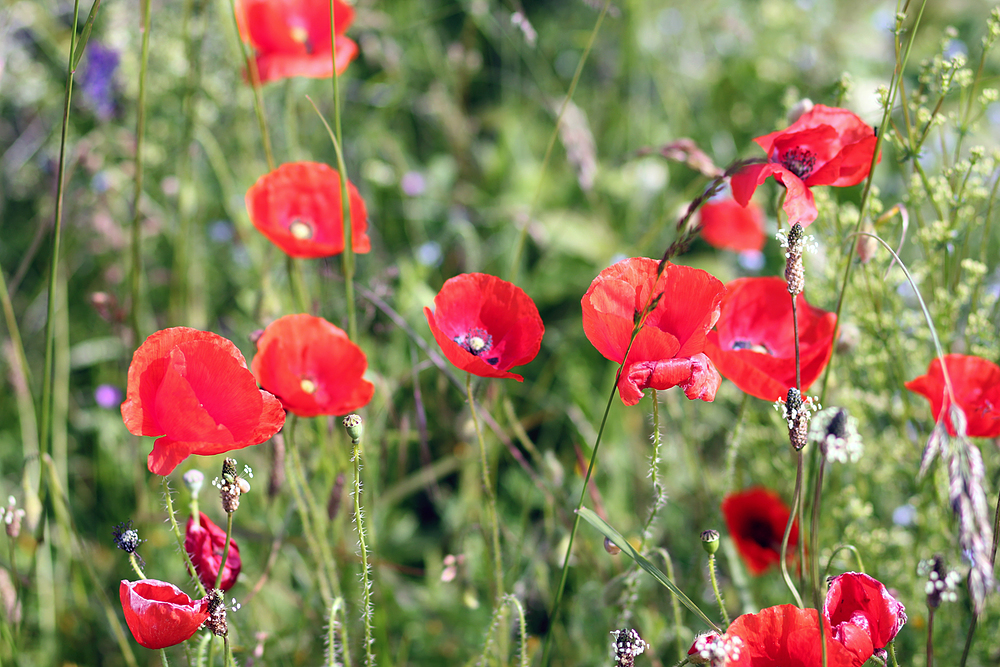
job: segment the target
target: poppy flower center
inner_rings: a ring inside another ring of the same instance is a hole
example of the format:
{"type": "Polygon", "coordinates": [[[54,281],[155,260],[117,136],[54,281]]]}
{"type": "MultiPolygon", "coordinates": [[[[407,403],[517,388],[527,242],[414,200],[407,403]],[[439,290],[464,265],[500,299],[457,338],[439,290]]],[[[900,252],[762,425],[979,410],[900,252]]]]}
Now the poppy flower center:
{"type": "Polygon", "coordinates": [[[298,217],[290,223],[288,228],[293,237],[299,240],[307,240],[312,238],[314,231],[312,225],[298,217]]]}
{"type": "Polygon", "coordinates": [[[317,389],[316,384],[312,381],[306,378],[303,378],[300,383],[300,388],[306,393],[312,395],[317,389]]]}
{"type": "Polygon", "coordinates": [[[748,350],[765,354],[772,355],[771,351],[764,345],[759,343],[755,343],[751,341],[743,340],[736,340],[731,344],[731,349],[736,350],[748,350]]]}
{"type": "Polygon", "coordinates": [[[748,538],[763,548],[768,549],[772,549],[780,545],[770,524],[764,521],[758,520],[751,520],[746,527],[745,533],[748,538]]]}
{"type": "Polygon", "coordinates": [[[781,164],[801,179],[804,180],[812,173],[816,165],[817,157],[810,151],[800,147],[796,147],[782,153],[780,160],[781,164]]]}
{"type": "MultiPolygon", "coordinates": [[[[493,348],[493,340],[491,335],[482,328],[477,327],[472,329],[467,333],[455,337],[454,340],[457,344],[468,352],[479,357],[483,357],[493,348]]],[[[493,364],[497,363],[498,359],[485,359],[488,363],[493,364]]]]}

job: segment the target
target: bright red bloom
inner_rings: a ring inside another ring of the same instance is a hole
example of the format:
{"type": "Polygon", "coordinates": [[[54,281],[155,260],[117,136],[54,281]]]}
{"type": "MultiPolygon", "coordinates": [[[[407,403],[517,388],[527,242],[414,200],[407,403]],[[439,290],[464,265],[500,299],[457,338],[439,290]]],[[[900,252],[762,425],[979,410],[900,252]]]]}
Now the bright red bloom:
{"type": "Polygon", "coordinates": [[[720,307],[725,289],[721,282],[706,271],[669,263],[657,282],[657,260],[631,257],[604,270],[594,279],[582,300],[583,325],[586,336],[602,355],[621,364],[629,347],[636,315],[641,313],[651,297],[659,294],[659,300],[636,337],[618,382],[619,394],[624,404],[633,405],[639,402],[646,388],[661,390],[680,385],[689,399],[713,400],[721,379],[711,361],[704,353],[706,334],[719,317],[720,307]]]}
{"type": "Polygon", "coordinates": [[[148,469],[155,474],[167,476],[178,464],[191,455],[215,455],[261,443],[273,436],[283,426],[285,415],[279,400],[266,391],[259,389],[240,352],[232,342],[216,334],[183,327],[174,327],[154,333],[136,350],[129,368],[126,400],[121,406],[123,421],[133,435],[158,436],[148,457],[148,469]]]}
{"type": "MultiPolygon", "coordinates": [[[[226,531],[212,522],[204,513],[199,512],[199,525],[195,525],[193,516],[189,517],[186,528],[184,546],[194,566],[200,580],[207,590],[214,588],[226,542],[226,531]]],[[[235,583],[241,570],[241,560],[238,546],[235,539],[230,539],[230,548],[219,587],[222,590],[229,590],[235,583]]]]}
{"type": "MultiPolygon", "coordinates": [[[[780,563],[781,543],[791,511],[776,493],[762,487],[754,487],[741,492],[728,495],[722,500],[721,509],[731,536],[751,573],[757,575],[764,573],[771,565],[780,563]]],[[[787,554],[791,555],[798,542],[798,524],[794,522],[790,531],[787,554]]]]}
{"type": "Polygon", "coordinates": [[[423,308],[433,335],[447,358],[460,369],[481,377],[513,378],[521,382],[523,377],[508,370],[514,366],[526,364],[533,360],[540,349],[544,326],[534,302],[523,290],[509,282],[488,274],[473,273],[458,275],[446,281],[434,300],[435,309],[423,308]]]}
{"type": "Polygon", "coordinates": [[[903,605],[892,596],[881,582],[866,574],[849,572],[832,578],[823,609],[824,618],[832,625],[834,637],[864,661],[870,657],[873,649],[882,649],[893,640],[907,619],[903,605]]]}
{"type": "Polygon", "coordinates": [[[791,226],[797,223],[806,228],[817,216],[817,211],[810,188],[817,185],[850,186],[858,184],[868,176],[877,141],[873,128],[862,121],[856,114],[844,109],[816,105],[786,129],[759,137],[754,140],[767,154],[768,163],[750,165],[731,178],[731,183],[734,199],[745,207],[758,186],[771,175],[787,189],[783,206],[791,226]]]}
{"type": "MultiPolygon", "coordinates": [[[[311,162],[295,162],[285,164],[263,176],[248,190],[245,200],[251,221],[259,231],[288,255],[300,258],[315,258],[337,255],[345,248],[340,174],[326,164],[311,162]]],[[[367,234],[367,214],[365,204],[353,184],[348,180],[352,227],[352,246],[355,253],[366,253],[370,251],[370,240],[367,234]]]]}
{"type": "MultiPolygon", "coordinates": [[[[822,660],[818,614],[815,609],[802,609],[790,604],[766,608],[755,614],[745,614],[735,619],[722,637],[723,641],[739,637],[742,641],[738,658],[728,663],[730,667],[820,667],[822,660]]],[[[859,662],[856,656],[833,637],[828,622],[824,619],[824,637],[826,645],[827,667],[860,667],[864,661],[859,662]]],[[[873,654],[870,643],[867,650],[868,655],[873,654]]]]}
{"type": "MultiPolygon", "coordinates": [[[[255,49],[257,69],[261,82],[265,82],[298,76],[317,78],[329,78],[333,76],[331,28],[331,2],[327,0],[236,0],[236,15],[241,37],[255,49]]],[[[357,44],[343,35],[355,17],[353,8],[340,0],[334,0],[336,32],[336,73],[341,74],[358,53],[357,44]]]]}
{"type": "MultiPolygon", "coordinates": [[[[957,404],[964,412],[967,422],[966,435],[973,437],[983,437],[992,438],[1000,436],[1000,367],[980,357],[954,354],[944,356],[949,377],[951,381],[957,404]]],[[[951,401],[947,393],[940,359],[936,358],[930,362],[927,374],[916,378],[904,385],[910,390],[922,394],[930,403],[936,421],[944,419],[948,432],[954,437],[956,433],[949,414],[951,401]]]]}
{"type": "Polygon", "coordinates": [[[251,367],[261,386],[279,398],[286,410],[302,417],[311,417],[319,415],[344,415],[366,405],[374,394],[374,384],[362,378],[368,366],[366,356],[358,346],[350,340],[344,331],[322,318],[306,314],[284,316],[271,323],[257,342],[258,352],[253,359],[251,367]]]}
{"type": "Polygon", "coordinates": [[[732,199],[728,198],[717,201],[708,201],[699,208],[701,237],[710,245],[716,248],[739,252],[752,250],[759,251],[764,247],[766,239],[764,232],[764,215],[762,209],[751,201],[745,207],[732,199]]]}
{"type": "Polygon", "coordinates": [[[189,639],[208,618],[208,598],[195,601],[174,585],[166,582],[150,579],[134,582],[122,580],[120,584],[120,598],[126,622],[136,641],[148,649],[160,649],[178,644],[189,639]]]}
{"type": "MultiPolygon", "coordinates": [[[[716,330],[708,334],[705,350],[721,374],[747,393],[764,400],[773,401],[786,396],[788,389],[795,386],[795,349],[791,302],[786,283],[781,277],[738,278],[727,285],[716,330]]],[[[809,305],[801,293],[797,298],[802,391],[806,391],[822,372],[831,356],[836,319],[835,314],[809,305]]]]}

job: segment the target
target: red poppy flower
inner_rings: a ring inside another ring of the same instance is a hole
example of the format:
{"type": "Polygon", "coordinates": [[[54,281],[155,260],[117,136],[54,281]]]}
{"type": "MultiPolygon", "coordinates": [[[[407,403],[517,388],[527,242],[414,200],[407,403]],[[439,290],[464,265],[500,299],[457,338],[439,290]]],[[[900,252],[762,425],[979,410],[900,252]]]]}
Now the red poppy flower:
{"type": "Polygon", "coordinates": [[[459,368],[481,377],[513,378],[521,382],[522,376],[508,371],[511,367],[530,363],[539,352],[544,326],[534,302],[523,290],[513,284],[488,274],[473,273],[458,275],[446,281],[434,300],[435,310],[424,307],[424,312],[434,336],[446,357],[459,368]]]}
{"type": "MultiPolygon", "coordinates": [[[[326,164],[311,162],[295,162],[282,165],[275,170],[263,176],[248,190],[245,201],[251,221],[258,230],[288,255],[301,258],[315,258],[336,255],[344,251],[344,237],[340,174],[326,164]]],[[[365,205],[354,185],[348,181],[352,226],[352,246],[355,253],[366,253],[370,251],[370,241],[367,235],[367,214],[365,205]]]]}
{"type": "Polygon", "coordinates": [[[174,327],[154,333],[136,350],[129,368],[126,400],[121,407],[123,422],[133,435],[158,436],[148,457],[148,469],[155,474],[167,476],[178,464],[191,455],[215,455],[261,443],[273,436],[283,425],[285,416],[279,400],[267,392],[259,389],[240,352],[232,342],[216,334],[183,327],[174,327]]]}
{"type": "MultiPolygon", "coordinates": [[[[816,609],[803,609],[791,604],[766,608],[755,614],[745,614],[735,619],[720,640],[731,643],[737,636],[741,641],[738,658],[728,663],[730,667],[819,667],[822,663],[822,651],[818,615],[816,609]]],[[[826,649],[827,667],[860,667],[864,661],[859,662],[856,656],[833,637],[828,622],[823,618],[826,649]]],[[[873,651],[869,643],[867,651],[870,657],[873,651]]]]}
{"type": "Polygon", "coordinates": [[[739,252],[746,251],[759,251],[764,247],[766,239],[764,232],[764,214],[759,206],[750,201],[745,207],[732,199],[727,198],[717,201],[709,201],[702,205],[699,211],[700,218],[701,236],[708,244],[716,248],[739,252]]]}
{"type": "MultiPolygon", "coordinates": [[[[1000,367],[980,357],[954,354],[948,354],[944,358],[958,405],[964,412],[967,422],[967,436],[992,438],[1000,436],[1000,367]]],[[[904,385],[910,390],[922,394],[930,402],[933,415],[937,421],[944,419],[948,431],[953,437],[957,435],[949,415],[950,399],[947,394],[940,359],[935,358],[930,363],[927,374],[916,378],[904,385]]]]}
{"type": "Polygon", "coordinates": [[[271,323],[257,342],[258,351],[253,359],[251,367],[261,386],[277,396],[286,410],[303,417],[347,414],[367,404],[373,398],[374,385],[363,378],[367,365],[366,356],[358,346],[350,340],[344,331],[322,318],[306,314],[284,316],[271,323]]]}
{"type": "Polygon", "coordinates": [[[734,199],[745,207],[758,186],[771,175],[787,189],[783,206],[791,226],[797,223],[806,228],[818,215],[810,188],[817,185],[850,186],[858,184],[868,176],[877,140],[874,130],[853,113],[844,109],[816,105],[786,129],[759,137],[754,140],[767,154],[768,163],[750,165],[731,178],[731,183],[734,199]]]}
{"type": "MultiPolygon", "coordinates": [[[[770,401],[786,396],[789,389],[795,386],[795,349],[791,302],[786,283],[781,277],[740,278],[728,284],[716,330],[709,333],[705,350],[720,373],[750,395],[770,401]]],[[[796,298],[797,302],[802,391],[806,390],[820,375],[831,356],[836,319],[835,314],[809,305],[801,293],[796,298]]]]}
{"type": "Polygon", "coordinates": [[[122,580],[120,584],[120,598],[126,622],[136,641],[148,649],[160,649],[178,644],[190,638],[208,618],[208,598],[194,601],[173,584],[153,579],[146,579],[135,582],[122,580]]]}
{"type": "MultiPolygon", "coordinates": [[[[327,0],[236,0],[236,15],[242,39],[249,42],[256,52],[256,63],[261,83],[296,76],[316,78],[328,78],[333,76],[331,28],[331,2],[327,0]]],[[[343,35],[355,17],[353,8],[340,0],[334,0],[336,32],[336,73],[342,73],[359,52],[356,43],[343,35]]]]}
{"type": "Polygon", "coordinates": [[[725,289],[720,281],[706,271],[669,263],[657,282],[657,260],[631,257],[604,270],[594,279],[582,300],[583,325],[586,336],[602,355],[621,364],[629,347],[636,315],[641,312],[652,295],[661,295],[655,309],[649,315],[635,339],[618,382],[619,394],[624,404],[633,405],[639,402],[646,388],[661,390],[680,385],[689,399],[713,400],[721,379],[713,364],[703,352],[708,331],[719,317],[720,305],[725,289]]]}
{"type": "MultiPolygon", "coordinates": [[[[214,523],[203,513],[199,512],[199,524],[195,525],[194,516],[189,517],[186,528],[184,546],[194,566],[200,580],[206,589],[216,588],[215,583],[226,542],[226,531],[214,523]]],[[[230,547],[219,588],[228,591],[235,583],[241,570],[241,560],[236,540],[230,539],[230,547]]]]}
{"type": "MultiPolygon", "coordinates": [[[[791,511],[776,493],[762,487],[754,487],[741,492],[728,495],[722,501],[721,508],[730,534],[751,573],[758,575],[764,573],[771,565],[780,563],[781,543],[791,511]]],[[[790,532],[787,553],[791,554],[798,541],[798,527],[795,521],[790,532]]]]}
{"type": "Polygon", "coordinates": [[[863,661],[871,657],[872,649],[882,649],[893,640],[907,619],[903,605],[892,596],[881,582],[866,574],[850,572],[832,578],[823,608],[824,618],[832,625],[834,638],[843,644],[863,661]]]}

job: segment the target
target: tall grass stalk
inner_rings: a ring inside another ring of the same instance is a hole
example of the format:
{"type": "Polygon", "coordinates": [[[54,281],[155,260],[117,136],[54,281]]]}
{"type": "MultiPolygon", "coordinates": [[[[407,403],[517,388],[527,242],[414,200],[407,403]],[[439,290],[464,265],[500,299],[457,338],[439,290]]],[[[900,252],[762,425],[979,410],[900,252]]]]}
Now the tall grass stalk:
{"type": "Polygon", "coordinates": [[[488,461],[484,439],[476,411],[471,381],[472,373],[466,373],[466,390],[471,416],[476,433],[480,452],[482,482],[487,499],[487,514],[489,519],[491,534],[491,545],[494,567],[495,606],[500,607],[500,601],[504,594],[503,578],[502,553],[497,512],[496,493],[490,480],[488,461]]]}
{"type": "Polygon", "coordinates": [[[131,307],[129,319],[132,331],[133,345],[138,346],[143,339],[141,325],[142,298],[141,289],[143,266],[141,246],[142,197],[144,172],[144,146],[149,49],[151,22],[150,0],[141,0],[141,46],[139,88],[137,107],[137,122],[135,142],[133,205],[133,215],[131,227],[131,269],[129,282],[130,286],[131,307]]]}
{"type": "Polygon", "coordinates": [[[236,15],[235,0],[230,0],[230,11],[236,31],[236,36],[247,70],[247,76],[250,81],[253,91],[254,109],[256,118],[261,135],[262,144],[269,171],[274,171],[277,165],[273,153],[269,129],[267,124],[262,93],[262,87],[256,61],[242,37],[239,27],[239,22],[236,15]]]}

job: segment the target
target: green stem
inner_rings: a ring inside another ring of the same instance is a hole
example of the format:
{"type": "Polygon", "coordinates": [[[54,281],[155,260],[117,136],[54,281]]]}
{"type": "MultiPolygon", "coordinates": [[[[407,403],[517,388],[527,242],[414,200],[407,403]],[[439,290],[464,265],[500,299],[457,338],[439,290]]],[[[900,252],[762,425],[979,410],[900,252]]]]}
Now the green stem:
{"type": "Polygon", "coordinates": [[[164,493],[168,518],[180,552],[183,554],[188,572],[194,581],[201,597],[205,597],[207,592],[200,579],[188,553],[185,547],[184,540],[177,522],[172,501],[172,494],[169,484],[168,477],[164,476],[161,478],[164,493]]]}
{"type": "Polygon", "coordinates": [[[728,627],[730,623],[730,619],[720,592],[717,581],[715,558],[714,554],[708,554],[708,565],[711,583],[722,617],[725,626],[728,627]]]}
{"type": "Polygon", "coordinates": [[[487,457],[484,438],[480,426],[475,407],[475,402],[472,390],[471,381],[472,374],[467,372],[466,383],[466,389],[471,415],[476,432],[480,451],[482,481],[487,498],[487,511],[490,523],[494,568],[495,594],[496,605],[499,606],[500,600],[504,594],[503,585],[502,560],[496,497],[494,489],[490,481],[487,457]]]}
{"type": "MultiPolygon", "coordinates": [[[[787,549],[792,528],[796,518],[796,513],[801,501],[804,466],[802,453],[800,450],[797,454],[797,466],[795,488],[793,495],[793,503],[782,539],[780,555],[782,577],[793,596],[798,607],[803,608],[803,603],[800,595],[788,571],[787,562],[787,549]]],[[[800,568],[805,565],[800,560],[800,568]]],[[[801,542],[801,535],[798,540],[801,542]]]]}
{"type": "Polygon", "coordinates": [[[929,607],[927,629],[926,656],[926,667],[933,667],[934,658],[933,641],[933,624],[935,613],[935,607],[929,607]]]}
{"type": "Polygon", "coordinates": [[[810,542],[811,553],[810,558],[810,567],[814,606],[818,609],[822,655],[822,667],[827,667],[827,652],[825,638],[825,630],[821,613],[823,596],[822,586],[819,576],[819,561],[818,530],[822,488],[826,459],[825,453],[821,451],[820,456],[819,470],[814,487],[814,497],[811,515],[810,542]]]}
{"type": "Polygon", "coordinates": [[[139,564],[135,552],[129,552],[129,561],[131,566],[136,573],[139,579],[146,579],[146,576],[143,571],[139,564]]]}
{"type": "Polygon", "coordinates": [[[215,581],[214,588],[219,590],[221,583],[224,569],[227,562],[230,550],[233,521],[233,512],[227,512],[227,524],[225,545],[215,581]]]}
{"type": "Polygon", "coordinates": [[[362,566],[363,603],[364,607],[363,614],[365,630],[365,663],[367,667],[374,667],[375,659],[372,650],[373,641],[372,632],[372,616],[374,611],[372,601],[372,584],[370,580],[370,569],[363,517],[363,508],[361,500],[362,487],[361,476],[361,459],[362,453],[360,441],[353,441],[354,483],[354,489],[355,509],[354,516],[359,542],[362,566]]]}
{"type": "MultiPolygon", "coordinates": [[[[681,642],[682,632],[682,615],[680,599],[677,595],[671,595],[671,604],[673,616],[675,639],[675,644],[678,651],[679,660],[684,660],[687,656],[685,645],[681,642]]],[[[668,551],[663,548],[658,548],[657,551],[663,559],[667,577],[672,581],[675,579],[674,570],[672,559],[668,551]]]]}
{"type": "Polygon", "coordinates": [[[345,283],[345,295],[348,318],[348,337],[353,341],[357,341],[357,328],[354,289],[355,261],[353,246],[353,231],[346,165],[342,151],[343,143],[341,120],[341,102],[339,84],[339,76],[336,65],[336,22],[334,0],[331,0],[331,57],[333,61],[334,130],[336,138],[335,150],[340,178],[344,249],[341,260],[341,265],[345,283]]]}
{"type": "Polygon", "coordinates": [[[739,447],[741,441],[747,408],[750,395],[745,393],[744,394],[736,415],[736,423],[731,433],[728,441],[727,452],[726,483],[727,489],[732,489],[736,488],[735,480],[736,472],[736,465],[739,447]]]}
{"type": "Polygon", "coordinates": [[[137,112],[136,146],[134,164],[133,215],[131,230],[131,263],[130,286],[131,301],[130,322],[134,346],[138,346],[142,339],[140,322],[142,305],[141,284],[143,270],[141,248],[141,203],[144,175],[144,141],[146,118],[146,105],[147,81],[151,19],[150,0],[141,0],[142,26],[141,55],[137,112]]]}
{"type": "Polygon", "coordinates": [[[162,667],[169,667],[169,664],[167,656],[166,650],[161,648],[159,650],[161,662],[162,667]]]}
{"type": "Polygon", "coordinates": [[[255,59],[251,55],[241,36],[236,15],[235,0],[230,0],[230,13],[233,18],[237,36],[242,54],[246,63],[248,76],[250,80],[254,95],[254,108],[261,136],[269,171],[274,171],[277,166],[273,155],[270,137],[265,116],[259,73],[255,59]]]}

